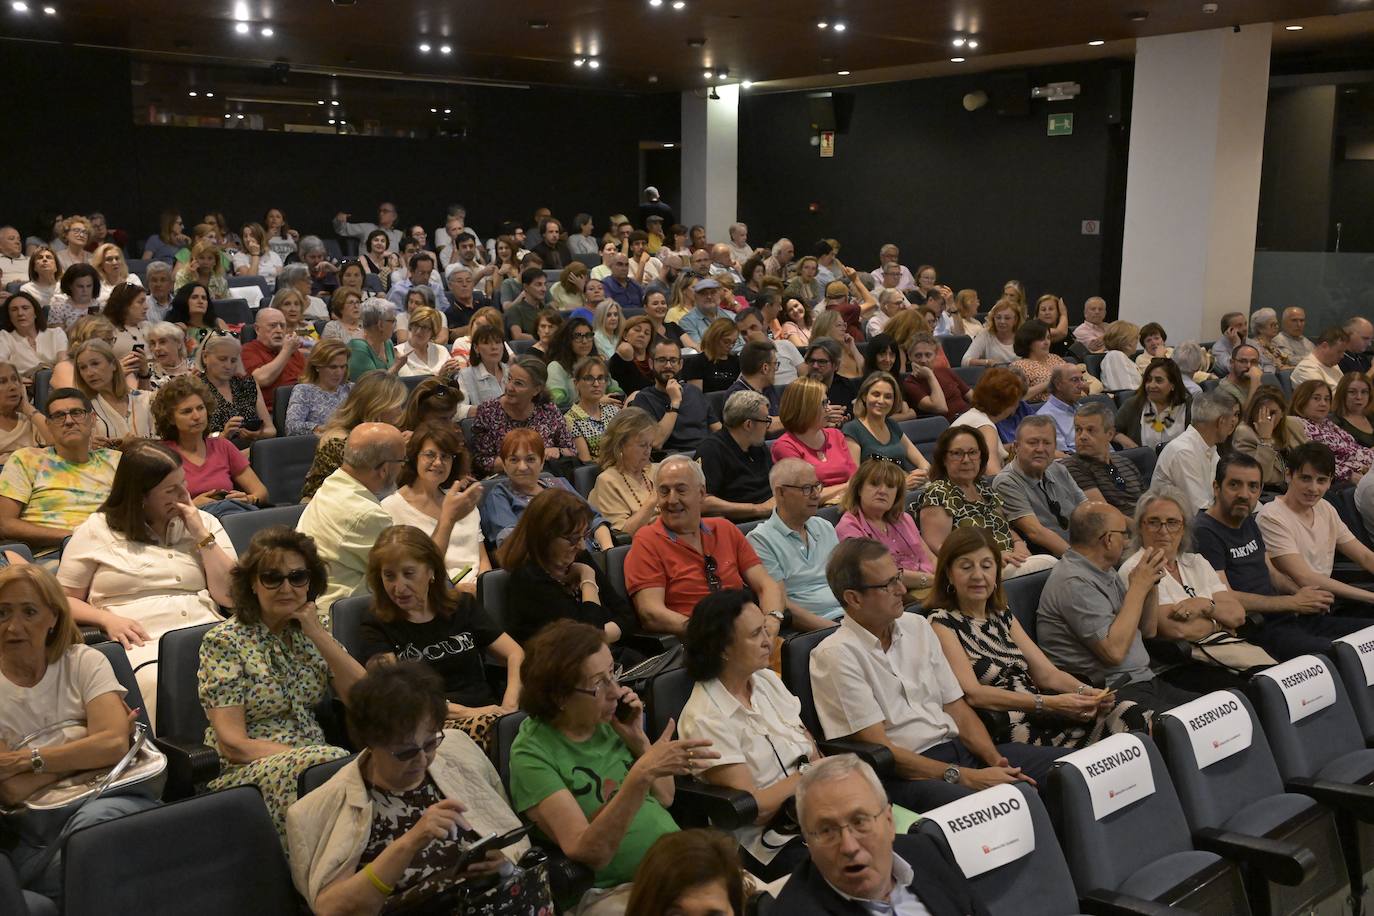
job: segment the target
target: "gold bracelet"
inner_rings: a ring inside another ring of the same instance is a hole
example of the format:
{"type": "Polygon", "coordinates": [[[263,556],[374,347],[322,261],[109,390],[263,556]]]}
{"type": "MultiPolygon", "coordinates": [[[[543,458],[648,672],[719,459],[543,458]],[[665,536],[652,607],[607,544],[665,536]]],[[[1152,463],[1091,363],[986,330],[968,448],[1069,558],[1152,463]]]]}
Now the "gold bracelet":
{"type": "Polygon", "coordinates": [[[196,547],[198,551],[203,550],[213,544],[216,540],[214,533],[208,533],[204,538],[197,542],[196,547]]]}
{"type": "Polygon", "coordinates": [[[371,863],[367,863],[362,870],[364,875],[367,877],[374,888],[385,897],[391,896],[394,891],[394,887],[387,884],[378,877],[372,868],[371,863]]]}

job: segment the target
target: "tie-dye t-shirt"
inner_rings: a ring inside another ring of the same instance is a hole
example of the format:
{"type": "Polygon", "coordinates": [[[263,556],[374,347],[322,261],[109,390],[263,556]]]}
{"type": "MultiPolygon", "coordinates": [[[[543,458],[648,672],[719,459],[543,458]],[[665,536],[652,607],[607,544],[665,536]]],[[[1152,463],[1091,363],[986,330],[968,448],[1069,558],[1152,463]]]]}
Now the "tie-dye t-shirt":
{"type": "Polygon", "coordinates": [[[0,495],[24,504],[19,518],[26,522],[63,529],[75,529],[100,507],[109,495],[120,456],[119,452],[106,449],[91,449],[87,462],[76,464],[60,457],[53,448],[22,448],[11,456],[0,473],[0,495]]]}

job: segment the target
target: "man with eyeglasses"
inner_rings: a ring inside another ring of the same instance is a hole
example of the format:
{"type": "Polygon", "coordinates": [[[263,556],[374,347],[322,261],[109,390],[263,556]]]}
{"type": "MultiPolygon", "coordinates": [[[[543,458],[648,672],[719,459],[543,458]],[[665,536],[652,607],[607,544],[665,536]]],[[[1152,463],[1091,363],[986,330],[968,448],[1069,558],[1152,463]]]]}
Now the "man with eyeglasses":
{"type": "Polygon", "coordinates": [[[254,322],[255,338],[242,346],[241,357],[245,370],[251,374],[258,385],[265,403],[270,408],[274,404],[276,392],[280,387],[294,385],[299,381],[305,366],[305,358],[301,339],[293,332],[287,332],[285,315],[278,309],[266,307],[258,309],[254,322]]]}
{"type": "Polygon", "coordinates": [[[624,568],[626,586],[645,631],[682,636],[697,602],[710,594],[726,589],[751,588],[768,622],[769,630],[776,636],[786,617],[783,589],[766,573],[757,554],[736,525],[725,519],[702,518],[702,505],[706,490],[701,467],[686,455],[670,455],[658,467],[655,484],[660,516],[636,531],[624,568]]]}
{"type": "Polygon", "coordinates": [[[825,576],[825,566],[839,542],[833,524],[817,515],[822,488],[813,466],[798,458],[785,458],[774,465],[769,475],[775,508],[771,516],[745,535],[760,558],[768,575],[783,587],[794,627],[799,630],[813,630],[830,626],[843,612],[825,576]]]}
{"type": "Polygon", "coordinates": [[[0,474],[0,537],[28,545],[35,556],[52,570],[56,567],[56,552],[67,537],[104,503],[110,492],[120,457],[119,451],[91,448],[94,414],[90,400],[77,388],[58,388],[50,394],[47,405],[47,426],[52,445],[46,448],[21,448],[12,454],[0,474]]]}
{"type": "Polygon", "coordinates": [[[1197,697],[1161,680],[1153,673],[1143,638],[1153,638],[1157,631],[1158,583],[1166,573],[1166,557],[1156,548],[1145,550],[1125,581],[1115,572],[1130,538],[1127,520],[1121,512],[1105,503],[1091,502],[1078,506],[1071,515],[1069,529],[1070,548],[1051,571],[1041,595],[1037,619],[1036,643],[1057,667],[1115,691],[1119,699],[1133,701],[1145,709],[1160,713],[1197,697]]]}
{"type": "Polygon", "coordinates": [[[369,552],[382,532],[393,524],[390,513],[381,507],[381,500],[395,491],[398,473],[406,461],[406,441],[398,429],[386,423],[364,423],[356,427],[347,438],[341,465],[324,481],[311,499],[296,526],[297,530],[312,537],[330,572],[328,588],[315,601],[323,622],[328,628],[332,603],[365,590],[369,552]]]}
{"type": "Polygon", "coordinates": [[[993,785],[1022,781],[1038,785],[1047,775],[1050,764],[1067,751],[1015,743],[994,744],[988,730],[966,699],[926,618],[904,611],[906,588],[901,571],[886,546],[869,538],[850,538],[838,544],[826,566],[827,581],[845,613],[836,632],[820,642],[810,655],[809,669],[817,714],[827,740],[847,739],[886,746],[894,757],[896,778],[884,782],[890,798],[903,806],[921,812],[993,785]]]}
{"type": "Polygon", "coordinates": [[[929,916],[933,913],[956,913],[986,916],[988,912],[965,877],[946,860],[933,839],[921,833],[897,834],[888,795],[870,766],[852,754],[829,756],[805,769],[796,792],[798,820],[811,856],[794,871],[777,900],[776,910],[791,916],[871,916],[880,912],[894,916],[929,916]]]}
{"type": "Polygon", "coordinates": [[[729,396],[722,411],[723,426],[700,441],[696,451],[696,458],[706,478],[707,494],[703,503],[703,514],[743,521],[765,518],[772,512],[774,505],[769,479],[772,462],[771,451],[764,445],[771,420],[767,398],[754,391],[738,391],[729,396]]]}
{"type": "Polygon", "coordinates": [[[1038,414],[1024,418],[1016,430],[1016,458],[994,477],[994,488],[1002,498],[1005,516],[1013,527],[1039,552],[1061,557],[1068,548],[1068,518],[1074,507],[1085,501],[1085,495],[1066,468],[1054,460],[1056,445],[1055,423],[1049,418],[1038,414]]]}
{"type": "Polygon", "coordinates": [[[1055,423],[1056,437],[1056,449],[1059,457],[1073,454],[1076,449],[1074,429],[1075,408],[1084,394],[1082,370],[1075,364],[1061,363],[1052,370],[1049,389],[1050,395],[1036,413],[1050,418],[1055,423]]]}
{"type": "Polygon", "coordinates": [[[1262,468],[1253,457],[1234,450],[1219,461],[1213,485],[1214,500],[1209,508],[1197,515],[1193,528],[1197,552],[1205,558],[1247,613],[1248,621],[1240,632],[1249,641],[1260,646],[1281,662],[1305,654],[1325,654],[1331,651],[1331,641],[1369,626],[1370,621],[1351,617],[1333,616],[1329,613],[1335,594],[1317,585],[1299,585],[1271,565],[1264,536],[1254,514],[1262,489],[1262,468]]]}
{"type": "Polygon", "coordinates": [[[1229,371],[1226,377],[1216,386],[1216,390],[1227,393],[1242,405],[1242,411],[1262,382],[1262,372],[1260,365],[1260,354],[1258,348],[1248,343],[1241,343],[1234,348],[1231,354],[1229,371]]]}
{"type": "Polygon", "coordinates": [[[1076,452],[1063,460],[1063,464],[1088,500],[1106,502],[1127,515],[1133,515],[1138,499],[1146,487],[1139,469],[1129,458],[1111,451],[1110,445],[1115,433],[1114,414],[1107,405],[1097,402],[1080,403],[1073,414],[1073,432],[1076,452]]]}
{"type": "Polygon", "coordinates": [[[390,250],[399,252],[403,234],[402,230],[396,227],[397,211],[395,205],[389,202],[379,203],[377,223],[362,222],[356,223],[349,221],[352,214],[342,211],[337,212],[333,222],[333,228],[336,235],[348,238],[364,239],[373,232],[379,229],[387,235],[390,250]]]}
{"type": "Polygon", "coordinates": [[[709,433],[721,427],[713,419],[704,394],[696,386],[679,382],[677,377],[682,368],[681,347],[676,341],[659,340],[650,348],[650,361],[655,385],[643,388],[634,394],[631,403],[649,413],[657,422],[653,438],[653,449],[667,451],[690,451],[696,449],[709,433]]]}
{"type": "Polygon", "coordinates": [[[838,428],[853,418],[852,406],[858,395],[859,380],[839,375],[837,369],[841,365],[842,353],[839,343],[831,338],[811,342],[806,351],[805,362],[808,377],[816,379],[826,385],[829,404],[827,411],[827,425],[838,428]]]}

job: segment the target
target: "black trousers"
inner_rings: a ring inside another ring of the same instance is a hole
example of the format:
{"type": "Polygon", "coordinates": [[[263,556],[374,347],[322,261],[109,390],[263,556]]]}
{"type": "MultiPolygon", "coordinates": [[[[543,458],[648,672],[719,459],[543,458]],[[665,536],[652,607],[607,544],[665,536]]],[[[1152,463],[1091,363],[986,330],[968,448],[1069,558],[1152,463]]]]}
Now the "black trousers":
{"type": "Polygon", "coordinates": [[[1305,654],[1329,654],[1331,641],[1370,626],[1371,620],[1339,616],[1286,614],[1265,618],[1260,626],[1245,629],[1245,638],[1264,649],[1280,662],[1305,654]]]}

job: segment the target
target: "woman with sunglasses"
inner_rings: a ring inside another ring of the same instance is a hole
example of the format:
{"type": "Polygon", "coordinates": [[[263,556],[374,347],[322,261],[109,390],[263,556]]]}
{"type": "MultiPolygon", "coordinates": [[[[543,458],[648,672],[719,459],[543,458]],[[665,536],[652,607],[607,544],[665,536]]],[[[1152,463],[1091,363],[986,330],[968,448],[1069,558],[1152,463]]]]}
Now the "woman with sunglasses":
{"type": "Polygon", "coordinates": [[[455,884],[492,878],[521,859],[530,847],[526,838],[478,859],[455,878],[444,874],[476,836],[503,834],[521,826],[501,787],[499,775],[483,751],[462,732],[445,728],[445,702],[438,676],[417,662],[404,662],[373,670],[353,687],[347,728],[365,750],[326,782],[292,806],[287,821],[287,840],[296,886],[315,913],[376,913],[395,895],[421,900],[454,889],[455,884]],[[362,810],[352,807],[357,799],[366,800],[362,810]]]}
{"type": "Polygon", "coordinates": [[[431,538],[443,557],[447,577],[462,591],[475,595],[477,577],[492,567],[481,534],[481,516],[477,506],[483,495],[482,486],[470,477],[470,457],[461,436],[451,422],[424,422],[416,427],[407,446],[406,463],[398,475],[396,492],[382,500],[381,504],[397,524],[413,526],[431,538]]]}
{"type": "Polygon", "coordinates": [[[528,715],[511,747],[510,780],[513,808],[527,817],[570,858],[594,871],[594,886],[583,897],[575,911],[592,916],[623,912],[639,862],[659,836],[679,830],[668,810],[675,794],[674,777],[698,774],[718,756],[707,739],[677,739],[672,725],[652,738],[644,732],[643,704],[633,691],[618,684],[618,670],[601,628],[561,619],[544,628],[526,646],[521,707],[528,715]],[[608,797],[595,789],[610,784],[619,789],[608,797]]]}
{"type": "MultiPolygon", "coordinates": [[[[548,374],[547,389],[558,409],[565,411],[579,399],[579,393],[574,383],[576,365],[583,359],[596,352],[594,339],[595,333],[590,323],[579,317],[570,317],[556,332],[551,343],[547,365],[548,374]]],[[[623,395],[621,387],[609,378],[601,394],[602,399],[610,394],[623,395]]]]}
{"type": "Polygon", "coordinates": [[[284,838],[286,811],[296,800],[299,775],[313,765],[349,756],[347,750],[329,745],[312,709],[332,691],[348,706],[353,688],[366,672],[328,632],[315,606],[313,598],[327,587],[327,569],[310,537],[280,525],[258,532],[230,575],[231,618],[206,632],[199,653],[198,693],[209,722],[204,741],[219,754],[222,774],[208,785],[212,791],[239,785],[256,785],[279,832],[284,838]]]}

